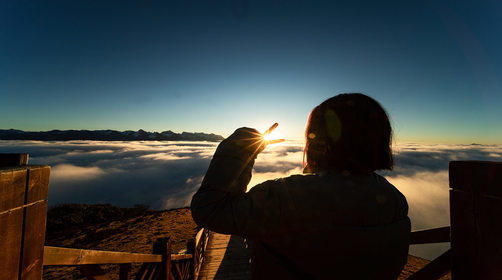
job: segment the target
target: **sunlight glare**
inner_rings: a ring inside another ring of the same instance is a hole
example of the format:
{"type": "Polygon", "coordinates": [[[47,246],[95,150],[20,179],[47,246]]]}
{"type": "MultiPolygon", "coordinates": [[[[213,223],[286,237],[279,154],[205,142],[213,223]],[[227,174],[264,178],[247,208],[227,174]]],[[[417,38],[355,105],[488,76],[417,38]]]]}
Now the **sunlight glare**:
{"type": "Polygon", "coordinates": [[[264,140],[268,141],[278,139],[284,138],[282,137],[281,137],[280,133],[277,132],[277,130],[275,130],[270,133],[271,134],[265,135],[263,136],[264,140]]]}

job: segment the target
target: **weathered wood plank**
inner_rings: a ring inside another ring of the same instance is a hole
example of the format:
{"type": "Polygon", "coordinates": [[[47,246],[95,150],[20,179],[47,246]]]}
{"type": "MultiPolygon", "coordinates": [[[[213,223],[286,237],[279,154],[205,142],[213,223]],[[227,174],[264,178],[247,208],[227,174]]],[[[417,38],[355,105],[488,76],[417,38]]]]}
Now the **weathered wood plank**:
{"type": "Polygon", "coordinates": [[[32,279],[42,279],[42,274],[43,260],[45,236],[47,201],[44,200],[24,208],[25,213],[24,224],[25,222],[24,231],[24,238],[22,248],[22,261],[20,271],[21,275],[21,279],[25,280],[32,279]]]}
{"type": "Polygon", "coordinates": [[[244,240],[240,237],[215,233],[211,232],[207,248],[205,254],[205,258],[198,279],[216,279],[220,280],[225,279],[250,279],[251,275],[250,271],[249,254],[248,250],[244,248],[244,240]]]}
{"type": "Polygon", "coordinates": [[[18,279],[19,275],[19,268],[21,253],[22,236],[23,214],[23,208],[17,209],[0,215],[0,279],[18,279]]]}
{"type": "Polygon", "coordinates": [[[28,154],[13,154],[3,153],[1,154],[0,155],[0,167],[22,166],[28,164],[28,160],[29,158],[28,154]]]}
{"type": "Polygon", "coordinates": [[[171,260],[174,261],[188,260],[193,258],[193,255],[191,254],[171,254],[171,260]]]}
{"type": "Polygon", "coordinates": [[[195,239],[195,243],[196,245],[200,243],[202,236],[203,236],[204,228],[200,229],[196,234],[195,239]]]}
{"type": "Polygon", "coordinates": [[[420,244],[433,243],[446,242],[450,242],[450,227],[448,226],[446,227],[437,228],[431,229],[411,232],[410,239],[410,244],[420,244]]]}
{"type": "Polygon", "coordinates": [[[125,263],[158,262],[162,262],[162,256],[153,254],[140,254],[120,252],[77,249],[63,248],[59,247],[45,246],[44,255],[44,265],[81,265],[86,264],[125,263]]]}
{"type": "Polygon", "coordinates": [[[160,272],[159,279],[162,280],[168,280],[172,278],[172,274],[171,251],[171,242],[169,238],[158,238],[155,242],[153,246],[153,253],[161,255],[162,257],[160,265],[160,272]]]}
{"type": "Polygon", "coordinates": [[[188,253],[192,253],[194,256],[192,260],[190,271],[191,276],[193,279],[197,279],[203,263],[204,263],[206,255],[205,250],[206,250],[209,238],[209,230],[202,228],[196,234],[195,239],[187,244],[188,253]]]}
{"type": "Polygon", "coordinates": [[[50,166],[29,166],[28,169],[28,179],[27,192],[26,203],[32,203],[41,200],[47,199],[50,173],[50,166]]]}
{"type": "Polygon", "coordinates": [[[14,169],[0,170],[0,213],[7,211],[14,208],[23,206],[25,199],[25,194],[27,178],[27,172],[26,168],[16,168],[14,169]]]}

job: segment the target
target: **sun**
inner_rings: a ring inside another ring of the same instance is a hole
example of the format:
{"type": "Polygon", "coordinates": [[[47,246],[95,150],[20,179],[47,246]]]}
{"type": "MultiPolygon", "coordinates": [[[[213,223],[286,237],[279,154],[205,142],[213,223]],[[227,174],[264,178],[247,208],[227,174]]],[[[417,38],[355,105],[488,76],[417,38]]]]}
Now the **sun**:
{"type": "Polygon", "coordinates": [[[269,141],[283,138],[277,130],[272,131],[270,134],[268,134],[263,136],[263,137],[265,141],[269,141]]]}

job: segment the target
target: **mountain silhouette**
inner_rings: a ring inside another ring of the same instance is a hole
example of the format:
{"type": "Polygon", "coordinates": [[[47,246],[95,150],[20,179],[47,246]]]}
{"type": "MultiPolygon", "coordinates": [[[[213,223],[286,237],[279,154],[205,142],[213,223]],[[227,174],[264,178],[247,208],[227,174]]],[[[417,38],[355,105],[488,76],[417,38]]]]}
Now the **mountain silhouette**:
{"type": "Polygon", "coordinates": [[[221,135],[203,133],[197,132],[193,133],[189,132],[176,133],[169,130],[161,132],[148,132],[144,130],[133,131],[129,130],[125,131],[107,130],[61,130],[41,131],[35,132],[12,129],[0,129],[0,140],[64,140],[90,140],[113,141],[154,141],[158,140],[171,141],[206,141],[217,142],[224,139],[221,135]]]}

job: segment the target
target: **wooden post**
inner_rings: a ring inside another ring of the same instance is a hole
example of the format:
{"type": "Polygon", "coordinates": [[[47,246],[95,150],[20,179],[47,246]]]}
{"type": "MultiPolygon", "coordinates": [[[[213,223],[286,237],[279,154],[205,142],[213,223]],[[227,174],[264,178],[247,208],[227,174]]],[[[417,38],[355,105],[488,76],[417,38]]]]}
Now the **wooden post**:
{"type": "Polygon", "coordinates": [[[190,261],[189,274],[189,279],[193,279],[196,280],[195,270],[197,257],[198,257],[196,254],[197,251],[195,245],[195,241],[194,239],[190,239],[187,243],[187,254],[192,254],[192,260],[190,261]]]}
{"type": "Polygon", "coordinates": [[[502,162],[464,161],[454,161],[449,164],[450,194],[451,236],[452,268],[452,278],[457,279],[502,279],[502,271],[499,266],[502,262],[502,243],[501,239],[502,233],[502,204],[502,162]]]}
{"type": "Polygon", "coordinates": [[[43,260],[48,189],[50,168],[46,166],[26,166],[28,159],[28,154],[0,154],[0,279],[41,279],[43,260]]]}
{"type": "Polygon", "coordinates": [[[174,278],[172,274],[171,251],[171,242],[170,238],[160,238],[155,241],[153,251],[154,254],[158,254],[162,255],[162,259],[160,271],[160,280],[170,280],[174,278]]]}
{"type": "Polygon", "coordinates": [[[46,226],[47,200],[50,168],[47,166],[28,166],[28,174],[26,190],[26,194],[24,212],[24,226],[22,252],[21,272],[21,279],[40,279],[42,275],[44,249],[46,226]]]}
{"type": "Polygon", "coordinates": [[[0,170],[0,259],[0,279],[19,279],[19,269],[21,258],[21,252],[23,227],[24,207],[23,209],[24,202],[27,170],[20,168],[19,169],[4,171],[0,170]]]}
{"type": "Polygon", "coordinates": [[[24,166],[28,164],[28,160],[29,158],[28,154],[0,154],[0,167],[11,167],[24,166]]]}

